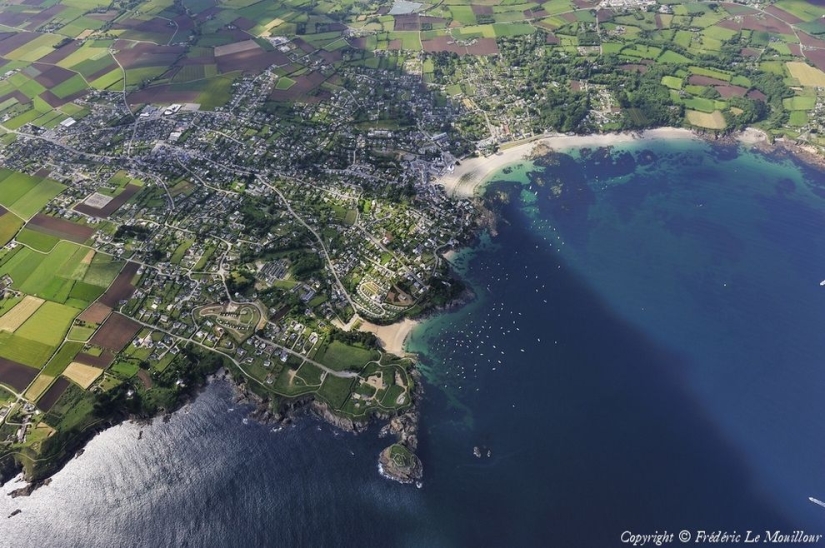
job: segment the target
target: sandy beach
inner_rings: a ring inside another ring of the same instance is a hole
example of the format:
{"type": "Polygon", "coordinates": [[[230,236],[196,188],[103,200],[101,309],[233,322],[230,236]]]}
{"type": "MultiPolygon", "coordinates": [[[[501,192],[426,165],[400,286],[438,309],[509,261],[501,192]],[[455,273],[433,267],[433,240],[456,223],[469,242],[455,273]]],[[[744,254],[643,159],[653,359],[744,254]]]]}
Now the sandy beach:
{"type": "Polygon", "coordinates": [[[663,139],[700,139],[697,135],[690,130],[675,128],[660,128],[637,133],[618,133],[568,136],[563,134],[555,134],[534,139],[504,145],[499,152],[488,157],[469,158],[461,161],[461,165],[455,167],[454,171],[441,177],[437,182],[445,187],[448,195],[463,198],[472,197],[483,183],[493,174],[506,166],[526,159],[537,146],[560,150],[587,147],[602,147],[616,145],[638,140],[663,139]]]}
{"type": "Polygon", "coordinates": [[[406,319],[401,321],[387,326],[381,326],[364,321],[358,331],[370,332],[375,334],[386,352],[402,356],[405,354],[404,348],[404,343],[411,332],[420,322],[416,320],[406,319]]]}

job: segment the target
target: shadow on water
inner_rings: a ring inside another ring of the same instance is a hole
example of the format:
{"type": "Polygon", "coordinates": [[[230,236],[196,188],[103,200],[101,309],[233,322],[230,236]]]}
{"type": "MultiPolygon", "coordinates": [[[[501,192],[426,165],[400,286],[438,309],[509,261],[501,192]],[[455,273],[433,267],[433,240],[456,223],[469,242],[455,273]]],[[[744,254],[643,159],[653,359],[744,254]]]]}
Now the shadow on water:
{"type": "Polygon", "coordinates": [[[423,424],[431,426],[421,434],[421,453],[427,465],[426,497],[434,514],[443,516],[456,546],[619,546],[621,532],[651,533],[657,531],[789,529],[789,524],[765,499],[742,456],[723,435],[687,389],[685,375],[689,365],[677,349],[664,348],[613,311],[608,303],[561,262],[560,255],[532,232],[515,204],[502,211],[509,224],[502,223],[497,252],[477,254],[469,273],[480,289],[489,284],[501,302],[513,303],[526,322],[523,335],[543,340],[537,348],[480,379],[479,395],[468,395],[465,400],[474,412],[474,432],[458,431],[444,417],[445,399],[440,391],[431,387],[423,404],[423,424]],[[532,297],[524,282],[493,282],[482,274],[496,262],[513,272],[539,273],[553,291],[548,304],[532,297]],[[492,447],[495,455],[488,460],[473,458],[470,449],[482,439],[492,447]]]}

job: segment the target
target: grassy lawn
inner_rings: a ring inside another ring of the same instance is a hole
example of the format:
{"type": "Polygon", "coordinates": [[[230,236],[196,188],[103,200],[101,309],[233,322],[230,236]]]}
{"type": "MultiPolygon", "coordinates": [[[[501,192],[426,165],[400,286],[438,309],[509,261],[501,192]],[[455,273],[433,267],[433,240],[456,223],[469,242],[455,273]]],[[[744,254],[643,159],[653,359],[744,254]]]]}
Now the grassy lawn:
{"type": "Polygon", "coordinates": [[[331,375],[327,375],[326,379],[317,394],[330,404],[334,409],[341,409],[344,405],[350,396],[354,379],[348,378],[343,378],[335,377],[331,375]]]}
{"type": "Polygon", "coordinates": [[[348,345],[338,341],[332,341],[323,353],[315,357],[317,361],[336,371],[348,370],[361,370],[366,363],[372,360],[377,359],[378,355],[368,350],[348,345]]]}
{"type": "Polygon", "coordinates": [[[322,382],[322,377],[325,372],[313,364],[306,362],[298,369],[297,377],[300,377],[307,386],[320,386],[322,382]]]}

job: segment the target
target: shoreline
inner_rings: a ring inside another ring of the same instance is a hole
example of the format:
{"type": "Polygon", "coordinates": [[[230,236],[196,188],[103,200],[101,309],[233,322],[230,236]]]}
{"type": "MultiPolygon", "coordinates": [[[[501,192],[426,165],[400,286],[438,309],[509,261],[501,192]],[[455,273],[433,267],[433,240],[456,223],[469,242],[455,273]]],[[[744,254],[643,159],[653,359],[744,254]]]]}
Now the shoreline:
{"type": "Polygon", "coordinates": [[[365,320],[358,329],[359,331],[373,333],[378,339],[384,351],[402,357],[408,354],[404,348],[406,342],[411,333],[422,321],[405,318],[404,320],[388,325],[379,325],[371,323],[365,320]]]}
{"type": "Polygon", "coordinates": [[[680,128],[657,128],[633,133],[629,132],[583,135],[550,134],[526,140],[522,142],[507,143],[503,149],[489,157],[477,157],[464,159],[454,170],[441,176],[435,183],[444,187],[447,194],[455,198],[471,198],[489,180],[490,176],[507,166],[528,160],[537,147],[553,150],[565,150],[588,147],[605,147],[638,141],[658,139],[674,139],[701,140],[702,136],[691,130],[680,128]]]}

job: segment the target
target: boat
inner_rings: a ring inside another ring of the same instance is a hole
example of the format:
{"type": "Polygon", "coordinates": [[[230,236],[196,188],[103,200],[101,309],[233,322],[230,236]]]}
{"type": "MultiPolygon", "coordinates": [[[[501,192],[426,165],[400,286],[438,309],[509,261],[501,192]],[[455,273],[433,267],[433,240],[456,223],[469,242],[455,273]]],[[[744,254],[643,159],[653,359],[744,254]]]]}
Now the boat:
{"type": "Polygon", "coordinates": [[[820,282],[820,286],[825,286],[825,280],[824,280],[820,282]]]}
{"type": "Polygon", "coordinates": [[[813,497],[809,497],[809,501],[822,507],[825,508],[825,502],[822,501],[813,497]]]}

